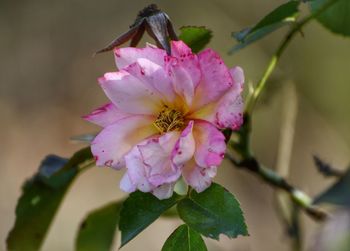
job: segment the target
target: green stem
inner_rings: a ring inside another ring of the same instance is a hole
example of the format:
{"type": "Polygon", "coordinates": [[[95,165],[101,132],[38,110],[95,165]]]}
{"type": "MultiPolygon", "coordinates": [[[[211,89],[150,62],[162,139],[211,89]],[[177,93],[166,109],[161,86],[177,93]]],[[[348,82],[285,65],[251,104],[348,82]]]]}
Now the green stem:
{"type": "Polygon", "coordinates": [[[304,26],[308,23],[313,19],[317,17],[321,14],[331,6],[339,0],[329,0],[321,7],[319,9],[295,24],[293,27],[282,41],[280,45],[272,57],[262,77],[258,83],[252,94],[248,99],[245,112],[248,114],[251,114],[261,93],[265,86],[267,81],[274,70],[281,56],[289,44],[292,39],[302,28],[304,26]]]}

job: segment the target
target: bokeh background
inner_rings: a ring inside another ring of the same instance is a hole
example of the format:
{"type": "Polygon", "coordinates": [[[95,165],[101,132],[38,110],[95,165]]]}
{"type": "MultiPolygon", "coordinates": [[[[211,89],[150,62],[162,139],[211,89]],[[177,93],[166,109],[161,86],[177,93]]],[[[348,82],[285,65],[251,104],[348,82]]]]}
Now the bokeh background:
{"type": "MultiPolygon", "coordinates": [[[[72,135],[98,131],[98,128],[82,120],[81,116],[107,101],[96,81],[104,72],[115,70],[112,53],[101,54],[93,58],[92,53],[107,44],[117,35],[126,30],[133,21],[137,12],[151,2],[142,0],[107,0],[101,1],[87,0],[0,0],[0,112],[1,116],[0,131],[1,148],[0,153],[0,227],[1,249],[5,249],[4,243],[7,233],[13,225],[16,200],[20,196],[22,183],[35,172],[42,158],[49,152],[68,157],[83,145],[72,143],[69,139],[72,135]]],[[[298,108],[289,179],[311,195],[316,195],[332,182],[318,174],[313,164],[312,155],[316,154],[339,168],[346,168],[350,159],[350,106],[349,102],[350,86],[350,40],[333,34],[316,22],[312,22],[303,30],[305,37],[298,36],[291,44],[284,55],[265,95],[256,112],[254,120],[253,147],[256,154],[266,165],[272,166],[276,163],[282,108],[284,100],[280,86],[287,82],[295,84],[298,96],[298,108]]],[[[234,44],[231,33],[253,24],[283,1],[238,0],[164,1],[154,1],[170,15],[177,29],[184,25],[205,25],[215,33],[209,46],[220,53],[228,66],[239,65],[244,68],[247,82],[256,83],[286,30],[282,30],[232,56],[228,56],[227,52],[234,44]]],[[[241,203],[249,228],[250,236],[231,240],[223,236],[220,241],[206,240],[209,250],[268,251],[280,251],[289,250],[287,238],[275,212],[273,189],[248,173],[238,170],[226,162],[220,169],[216,179],[237,196],[241,203]]],[[[88,211],[105,203],[126,196],[117,188],[122,173],[103,168],[93,168],[78,179],[69,192],[56,217],[43,247],[45,251],[66,251],[73,250],[76,231],[81,220],[88,211]]],[[[122,250],[159,250],[167,237],[179,224],[178,220],[162,219],[157,221],[122,250]]],[[[303,216],[303,222],[306,250],[313,245],[314,237],[321,225],[303,216]]]]}

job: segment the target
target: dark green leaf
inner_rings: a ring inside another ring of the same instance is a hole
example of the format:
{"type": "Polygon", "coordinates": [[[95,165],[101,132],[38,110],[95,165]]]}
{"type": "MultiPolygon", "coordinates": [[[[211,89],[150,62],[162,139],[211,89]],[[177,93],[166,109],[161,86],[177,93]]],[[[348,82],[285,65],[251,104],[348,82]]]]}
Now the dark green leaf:
{"type": "Polygon", "coordinates": [[[325,203],[329,203],[344,206],[350,207],[350,168],[337,182],[324,192],[315,199],[314,202],[316,204],[325,203]]]}
{"type": "MultiPolygon", "coordinates": [[[[337,33],[346,36],[350,36],[350,0],[339,0],[331,6],[320,15],[316,19],[323,25],[328,29],[335,33],[337,33]]],[[[328,0],[315,0],[310,2],[311,12],[315,12],[323,6],[328,0]]]]}
{"type": "Polygon", "coordinates": [[[163,213],[168,209],[175,205],[179,198],[178,194],[174,194],[171,198],[163,200],[158,199],[150,193],[145,193],[137,191],[129,195],[129,196],[124,203],[120,215],[120,219],[119,228],[121,232],[121,247],[127,243],[142,231],[159,217],[163,213]]]}
{"type": "Polygon", "coordinates": [[[218,239],[220,234],[224,234],[232,239],[240,235],[248,235],[247,229],[239,203],[232,194],[220,185],[213,183],[210,187],[201,193],[191,191],[190,196],[181,200],[178,204],[177,208],[181,219],[194,230],[207,237],[218,239]]]}
{"type": "Polygon", "coordinates": [[[7,240],[7,248],[11,251],[15,250],[22,251],[32,251],[39,250],[43,242],[49,227],[67,190],[80,170],[78,166],[87,160],[92,159],[90,148],[86,148],[79,151],[69,160],[64,159],[57,156],[50,155],[43,160],[39,169],[38,173],[25,183],[23,187],[23,191],[16,208],[16,218],[15,225],[9,234],[7,240]]]}
{"type": "Polygon", "coordinates": [[[114,202],[97,209],[89,213],[82,223],[80,227],[76,241],[76,251],[107,251],[111,250],[112,245],[115,234],[119,220],[119,215],[122,203],[120,202],[114,202]]]}
{"type": "Polygon", "coordinates": [[[280,6],[267,15],[252,28],[246,28],[239,32],[234,32],[233,36],[239,43],[231,49],[230,53],[233,53],[260,39],[264,37],[268,34],[285,25],[292,22],[295,22],[297,15],[299,14],[298,7],[300,3],[299,1],[290,1],[280,6]]]}
{"type": "Polygon", "coordinates": [[[185,224],[180,226],[169,236],[164,245],[162,248],[162,251],[206,251],[207,249],[205,244],[201,236],[200,235],[185,224]]]}
{"type": "Polygon", "coordinates": [[[188,26],[187,26],[180,28],[181,32],[181,33],[178,38],[183,41],[191,48],[194,53],[196,53],[202,50],[210,41],[212,37],[212,31],[204,27],[188,26]]]}

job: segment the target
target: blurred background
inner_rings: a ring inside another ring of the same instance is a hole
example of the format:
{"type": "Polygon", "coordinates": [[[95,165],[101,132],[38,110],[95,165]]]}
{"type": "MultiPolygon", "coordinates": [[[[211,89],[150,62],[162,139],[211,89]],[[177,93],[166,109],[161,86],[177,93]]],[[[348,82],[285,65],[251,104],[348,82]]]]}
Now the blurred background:
{"type": "MultiPolygon", "coordinates": [[[[18,1],[0,0],[0,137],[1,141],[0,162],[0,212],[1,222],[0,227],[1,249],[5,249],[4,243],[7,234],[14,223],[14,214],[16,202],[21,193],[21,184],[34,173],[43,157],[50,152],[67,157],[83,146],[72,142],[68,139],[73,135],[95,132],[98,128],[82,120],[81,116],[88,113],[94,108],[106,102],[106,98],[95,80],[105,72],[116,70],[112,53],[106,53],[92,57],[93,52],[103,47],[119,34],[126,31],[136,16],[137,12],[151,2],[142,0],[135,1],[109,0],[101,1],[87,0],[24,0],[18,1]]],[[[326,161],[341,169],[345,168],[350,160],[350,106],[349,102],[350,86],[350,40],[333,34],[316,22],[312,22],[303,30],[305,37],[297,36],[285,53],[257,110],[254,119],[253,148],[259,159],[270,167],[276,163],[283,103],[287,100],[281,96],[283,83],[295,84],[298,97],[298,106],[294,142],[290,167],[290,180],[312,196],[316,195],[332,182],[317,173],[311,155],[316,154],[326,161]]],[[[228,56],[227,52],[235,43],[230,33],[254,24],[275,7],[284,2],[279,0],[262,1],[258,0],[231,0],[173,1],[154,1],[168,13],[177,29],[184,25],[205,25],[213,31],[214,37],[209,46],[221,54],[228,66],[240,65],[245,71],[247,82],[256,83],[264,70],[270,57],[278,45],[286,29],[281,30],[232,56],[228,56]]],[[[233,240],[223,237],[219,242],[206,239],[209,250],[266,251],[289,251],[288,240],[275,212],[273,189],[249,173],[236,169],[226,161],[219,170],[216,180],[237,196],[245,213],[250,235],[233,240]]],[[[54,221],[43,247],[44,251],[56,251],[73,250],[76,231],[81,220],[87,212],[108,202],[126,196],[119,189],[118,184],[122,173],[104,168],[94,168],[81,176],[71,188],[54,221]]],[[[176,220],[162,219],[157,221],[126,246],[122,250],[159,250],[167,237],[180,223],[176,220]]],[[[305,251],[313,245],[314,239],[321,226],[303,215],[302,220],[305,239],[305,251]]],[[[145,41],[152,41],[146,36],[145,41]]]]}

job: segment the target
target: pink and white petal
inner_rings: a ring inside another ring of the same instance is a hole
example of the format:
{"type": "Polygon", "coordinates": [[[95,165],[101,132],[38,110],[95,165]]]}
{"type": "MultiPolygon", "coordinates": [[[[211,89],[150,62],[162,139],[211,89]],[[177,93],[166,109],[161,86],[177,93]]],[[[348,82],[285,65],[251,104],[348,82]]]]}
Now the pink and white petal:
{"type": "Polygon", "coordinates": [[[186,45],[183,41],[179,40],[180,41],[171,41],[171,53],[173,57],[179,58],[189,56],[193,54],[191,48],[186,45]]]}
{"type": "Polygon", "coordinates": [[[216,175],[217,167],[212,167],[204,168],[197,165],[194,159],[192,159],[192,160],[185,164],[184,168],[182,170],[182,175],[186,183],[193,188],[199,193],[203,191],[211,185],[212,181],[212,180],[215,176],[216,175]]]}
{"type": "Polygon", "coordinates": [[[142,48],[127,47],[125,48],[116,48],[114,51],[115,59],[117,67],[121,70],[123,68],[137,61],[138,59],[143,58],[147,59],[161,66],[164,66],[164,59],[167,54],[166,54],[165,50],[149,46],[148,47],[142,48]]]}
{"type": "Polygon", "coordinates": [[[210,103],[217,100],[223,96],[233,85],[233,80],[231,76],[230,72],[221,58],[216,52],[211,49],[206,49],[198,54],[198,57],[202,74],[202,79],[196,90],[195,97],[194,108],[195,110],[201,107],[206,104],[210,103]]]}
{"type": "MultiPolygon", "coordinates": [[[[182,102],[186,103],[186,104],[191,106],[194,95],[194,90],[195,90],[193,82],[190,75],[189,74],[186,70],[177,63],[175,63],[171,66],[167,68],[171,69],[169,71],[170,78],[172,79],[173,88],[178,95],[182,98],[182,102]]],[[[172,59],[173,62],[177,61],[177,59],[172,59]]]]}
{"type": "Polygon", "coordinates": [[[173,194],[175,183],[168,183],[155,188],[154,189],[152,192],[153,195],[157,197],[157,198],[161,200],[164,199],[170,198],[173,194]]]}
{"type": "MultiPolygon", "coordinates": [[[[146,170],[148,167],[144,164],[141,153],[140,153],[138,145],[125,155],[125,162],[127,170],[127,173],[129,177],[131,183],[139,190],[143,192],[150,192],[153,188],[153,187],[148,180],[148,176],[149,170],[146,170]]],[[[146,144],[147,140],[143,142],[139,144],[139,145],[146,144]]]]}
{"type": "Polygon", "coordinates": [[[166,64],[166,68],[170,77],[175,91],[183,100],[189,106],[191,105],[194,97],[196,87],[199,83],[201,75],[198,61],[196,55],[191,55],[183,58],[168,57],[166,64]]]}
{"type": "Polygon", "coordinates": [[[106,127],[96,136],[91,145],[91,151],[96,160],[96,166],[107,166],[119,169],[125,165],[124,156],[134,145],[140,142],[144,139],[158,133],[152,124],[154,118],[150,116],[134,115],[120,120],[106,127]]]}
{"type": "Polygon", "coordinates": [[[233,130],[238,130],[243,123],[243,113],[244,105],[242,96],[237,91],[231,90],[233,91],[230,91],[224,96],[222,100],[220,100],[216,111],[216,117],[215,121],[219,128],[230,128],[233,130]]]}
{"type": "Polygon", "coordinates": [[[175,182],[181,176],[181,172],[180,168],[173,164],[171,160],[171,153],[179,136],[179,132],[174,131],[165,134],[159,138],[155,138],[151,139],[145,144],[138,146],[140,152],[144,163],[147,167],[148,173],[148,179],[152,185],[156,187],[165,183],[175,182]]]}
{"type": "Polygon", "coordinates": [[[121,111],[112,103],[107,103],[109,104],[104,105],[90,113],[90,114],[83,116],[84,119],[90,122],[100,126],[105,127],[117,121],[126,117],[131,116],[131,114],[125,113],[121,111]]]}
{"type": "Polygon", "coordinates": [[[183,165],[185,163],[190,160],[193,156],[195,149],[195,141],[192,133],[194,121],[190,121],[188,125],[182,132],[179,139],[178,139],[172,152],[172,162],[177,166],[183,165]]]}
{"type": "Polygon", "coordinates": [[[157,64],[149,60],[144,58],[140,58],[134,63],[124,68],[124,70],[131,74],[133,76],[137,78],[141,81],[147,86],[154,90],[152,91],[156,93],[160,96],[163,101],[167,101],[169,103],[173,102],[176,96],[172,86],[171,80],[164,68],[157,64]]]}
{"type": "Polygon", "coordinates": [[[134,192],[135,190],[136,192],[136,187],[132,182],[127,172],[126,172],[122,178],[120,182],[120,189],[125,192],[130,193],[134,192]]]}
{"type": "Polygon", "coordinates": [[[230,73],[232,77],[233,81],[233,85],[238,91],[239,89],[241,93],[243,91],[243,87],[245,80],[244,72],[242,68],[238,66],[237,66],[230,69],[230,73]]]}
{"type": "Polygon", "coordinates": [[[137,78],[133,76],[125,70],[122,70],[118,72],[105,73],[104,77],[99,78],[99,82],[101,85],[107,96],[122,112],[134,114],[147,114],[149,115],[158,113],[161,106],[161,100],[160,96],[155,93],[152,87],[145,84],[137,78]]]}
{"type": "Polygon", "coordinates": [[[206,105],[200,109],[188,116],[191,119],[195,119],[208,121],[216,126],[221,129],[230,128],[236,130],[242,125],[243,121],[243,111],[244,105],[243,100],[240,94],[241,90],[238,90],[233,86],[221,99],[216,102],[211,103],[206,105]]]}
{"type": "Polygon", "coordinates": [[[194,137],[196,144],[196,149],[194,155],[195,160],[198,165],[202,167],[207,167],[216,166],[220,165],[224,157],[225,152],[226,148],[225,137],[215,126],[210,123],[203,121],[195,121],[193,132],[194,137]]]}
{"type": "Polygon", "coordinates": [[[197,56],[191,52],[191,49],[185,44],[181,41],[172,41],[171,45],[172,47],[172,56],[167,56],[165,59],[166,62],[165,65],[166,70],[171,78],[175,92],[189,105],[191,104],[194,96],[195,89],[199,83],[201,78],[201,74],[200,67],[197,56]]]}

